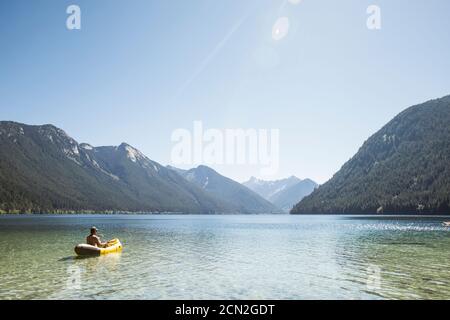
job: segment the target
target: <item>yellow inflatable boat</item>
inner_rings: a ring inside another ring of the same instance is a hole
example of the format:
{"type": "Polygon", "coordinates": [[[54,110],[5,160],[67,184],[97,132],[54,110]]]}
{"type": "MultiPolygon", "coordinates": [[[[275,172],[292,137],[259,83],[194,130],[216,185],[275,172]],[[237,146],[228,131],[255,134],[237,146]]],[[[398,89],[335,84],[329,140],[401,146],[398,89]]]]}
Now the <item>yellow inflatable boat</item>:
{"type": "Polygon", "coordinates": [[[97,256],[115,252],[119,252],[121,251],[123,246],[122,245],[119,239],[114,239],[107,242],[107,246],[103,248],[98,247],[86,244],[80,244],[75,247],[75,253],[80,256],[97,256]]]}

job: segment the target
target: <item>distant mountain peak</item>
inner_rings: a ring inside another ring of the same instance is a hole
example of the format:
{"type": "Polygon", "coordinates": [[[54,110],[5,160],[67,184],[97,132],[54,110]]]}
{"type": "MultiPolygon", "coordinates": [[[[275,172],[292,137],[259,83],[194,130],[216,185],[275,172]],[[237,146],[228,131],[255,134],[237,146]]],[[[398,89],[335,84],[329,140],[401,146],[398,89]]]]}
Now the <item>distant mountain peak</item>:
{"type": "Polygon", "coordinates": [[[273,180],[274,181],[258,179],[255,177],[251,177],[249,181],[242,183],[247,187],[274,204],[286,211],[290,210],[294,204],[295,204],[307,195],[308,195],[316,188],[317,184],[313,181],[309,179],[302,180],[293,175],[285,179],[273,180]]]}
{"type": "Polygon", "coordinates": [[[269,183],[272,184],[280,182],[291,181],[303,181],[294,175],[292,175],[287,178],[274,180],[268,180],[256,178],[255,176],[251,176],[249,180],[246,182],[244,182],[244,184],[251,183],[256,183],[265,184],[269,183]]]}
{"type": "Polygon", "coordinates": [[[121,145],[117,148],[125,151],[128,158],[129,159],[133,162],[137,162],[139,160],[147,160],[147,157],[137,149],[133,147],[127,143],[124,142],[120,144],[121,145]]]}
{"type": "Polygon", "coordinates": [[[219,198],[223,199],[233,207],[234,207],[236,212],[253,213],[280,213],[281,210],[251,190],[239,183],[222,175],[210,167],[204,165],[200,165],[195,168],[186,171],[182,173],[185,179],[195,184],[202,189],[219,198]]]}
{"type": "Polygon", "coordinates": [[[89,144],[85,143],[81,143],[80,146],[82,148],[86,150],[92,150],[95,148],[89,144]]]}
{"type": "Polygon", "coordinates": [[[208,166],[204,165],[200,165],[195,169],[199,172],[201,172],[205,174],[220,175],[222,175],[221,174],[212,168],[208,166]]]}
{"type": "Polygon", "coordinates": [[[8,138],[15,137],[22,135],[24,135],[24,131],[23,126],[17,123],[8,121],[1,121],[0,124],[0,135],[4,135],[8,137],[8,138]]]}

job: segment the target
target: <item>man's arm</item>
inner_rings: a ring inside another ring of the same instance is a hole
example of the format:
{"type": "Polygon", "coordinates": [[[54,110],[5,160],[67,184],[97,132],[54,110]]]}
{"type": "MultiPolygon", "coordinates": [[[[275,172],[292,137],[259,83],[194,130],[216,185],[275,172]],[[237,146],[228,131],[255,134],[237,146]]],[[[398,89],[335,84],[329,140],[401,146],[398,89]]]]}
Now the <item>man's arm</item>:
{"type": "Polygon", "coordinates": [[[95,241],[97,246],[100,247],[106,247],[107,243],[103,243],[101,242],[99,237],[98,236],[94,236],[95,241]]]}

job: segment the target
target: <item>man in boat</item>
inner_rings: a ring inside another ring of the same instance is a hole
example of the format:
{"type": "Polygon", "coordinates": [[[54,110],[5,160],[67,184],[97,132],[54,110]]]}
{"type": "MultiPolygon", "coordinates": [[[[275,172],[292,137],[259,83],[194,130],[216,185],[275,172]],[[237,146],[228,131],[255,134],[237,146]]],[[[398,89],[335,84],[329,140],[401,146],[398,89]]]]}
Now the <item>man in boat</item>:
{"type": "Polygon", "coordinates": [[[99,236],[97,234],[98,229],[94,226],[90,228],[90,234],[86,239],[87,244],[97,247],[103,248],[107,246],[107,243],[102,243],[99,236]]]}

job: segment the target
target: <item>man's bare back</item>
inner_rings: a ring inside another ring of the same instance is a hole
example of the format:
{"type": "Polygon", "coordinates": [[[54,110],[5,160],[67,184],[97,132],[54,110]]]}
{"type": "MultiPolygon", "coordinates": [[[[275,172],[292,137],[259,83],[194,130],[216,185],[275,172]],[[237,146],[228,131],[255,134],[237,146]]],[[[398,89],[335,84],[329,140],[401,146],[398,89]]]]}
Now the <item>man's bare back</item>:
{"type": "Polygon", "coordinates": [[[102,243],[100,239],[97,235],[97,228],[93,227],[92,227],[90,231],[91,233],[86,239],[87,244],[98,247],[104,247],[108,244],[106,243],[102,243]]]}

